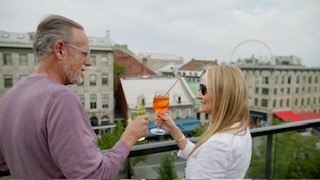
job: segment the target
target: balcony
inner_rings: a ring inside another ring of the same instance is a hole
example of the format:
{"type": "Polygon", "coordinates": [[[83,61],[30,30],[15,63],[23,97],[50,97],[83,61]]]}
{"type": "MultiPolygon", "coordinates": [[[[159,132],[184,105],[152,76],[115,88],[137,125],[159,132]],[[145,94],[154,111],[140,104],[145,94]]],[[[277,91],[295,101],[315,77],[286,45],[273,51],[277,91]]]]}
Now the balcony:
{"type": "MultiPolygon", "coordinates": [[[[245,178],[252,179],[277,179],[282,178],[287,175],[287,178],[294,179],[316,179],[320,178],[320,134],[318,130],[320,125],[320,119],[315,119],[299,122],[289,123],[273,126],[258,128],[250,130],[253,138],[253,151],[251,164],[245,178]],[[295,174],[287,174],[290,172],[295,172],[295,174]],[[310,172],[311,174],[307,174],[306,172],[310,172]],[[317,172],[317,174],[313,174],[311,173],[317,172]]],[[[122,171],[118,175],[117,179],[154,179],[158,178],[158,173],[157,171],[160,166],[161,158],[163,154],[168,153],[174,155],[178,148],[174,141],[166,141],[149,144],[139,145],[132,147],[131,151],[122,171]],[[133,158],[140,156],[147,157],[145,164],[140,162],[132,167],[133,162],[133,158]]],[[[175,157],[174,162],[175,170],[179,180],[184,177],[185,160],[175,157]]],[[[0,179],[6,179],[11,177],[7,175],[0,177],[0,179]]],[[[190,138],[191,141],[196,142],[198,137],[190,138]]],[[[102,150],[103,152],[107,150],[102,150]]]]}
{"type": "MultiPolygon", "coordinates": [[[[317,129],[320,125],[320,119],[315,119],[299,122],[289,123],[273,126],[251,129],[250,131],[253,138],[253,152],[251,164],[245,178],[252,179],[278,179],[283,177],[284,169],[290,169],[283,166],[295,166],[300,162],[309,158],[302,159],[301,156],[309,156],[310,161],[303,167],[315,168],[319,170],[316,172],[320,173],[320,134],[317,129]],[[313,147],[309,147],[310,143],[314,145],[313,147]],[[288,155],[292,152],[294,152],[292,156],[288,155]]],[[[166,153],[174,154],[179,149],[174,141],[166,141],[149,144],[133,146],[123,172],[119,174],[118,179],[128,179],[132,178],[137,179],[158,179],[158,174],[157,170],[160,166],[161,156],[166,153]],[[137,163],[134,167],[130,167],[132,160],[128,163],[131,157],[144,156],[147,155],[147,159],[146,163],[137,163]]],[[[185,160],[176,157],[174,160],[175,168],[178,179],[184,178],[185,160]]],[[[292,175],[288,174],[288,178],[302,179],[311,177],[316,178],[313,176],[307,176],[304,174],[298,175],[298,172],[297,175],[292,175]]],[[[196,142],[198,137],[190,138],[191,141],[196,142]]],[[[304,168],[301,166],[299,167],[291,167],[291,169],[300,168],[304,168]]],[[[319,174],[317,176],[320,178],[319,174]]]]}

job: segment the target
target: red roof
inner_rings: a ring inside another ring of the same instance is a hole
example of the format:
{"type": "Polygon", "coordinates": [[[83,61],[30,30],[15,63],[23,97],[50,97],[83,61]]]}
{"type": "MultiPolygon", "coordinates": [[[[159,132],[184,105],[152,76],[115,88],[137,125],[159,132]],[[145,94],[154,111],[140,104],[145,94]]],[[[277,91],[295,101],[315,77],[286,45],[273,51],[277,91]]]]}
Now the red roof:
{"type": "Polygon", "coordinates": [[[274,112],[274,115],[278,117],[279,118],[284,121],[288,121],[295,122],[300,121],[313,119],[320,118],[320,113],[307,112],[299,113],[295,113],[292,111],[282,111],[278,112],[274,112]]]}

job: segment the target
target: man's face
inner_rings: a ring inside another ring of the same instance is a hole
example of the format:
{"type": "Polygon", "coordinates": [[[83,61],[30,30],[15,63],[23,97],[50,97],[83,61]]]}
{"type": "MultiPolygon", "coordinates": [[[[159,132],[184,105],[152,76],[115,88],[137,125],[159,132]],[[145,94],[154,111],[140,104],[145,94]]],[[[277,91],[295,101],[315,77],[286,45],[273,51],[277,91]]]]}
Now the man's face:
{"type": "Polygon", "coordinates": [[[89,53],[90,53],[88,44],[88,39],[84,32],[82,30],[74,29],[73,31],[75,39],[75,44],[71,44],[71,45],[66,44],[66,46],[70,49],[70,53],[63,66],[64,69],[63,69],[67,79],[67,84],[81,84],[83,81],[84,72],[85,70],[85,66],[91,66],[91,62],[90,60],[89,53]]]}

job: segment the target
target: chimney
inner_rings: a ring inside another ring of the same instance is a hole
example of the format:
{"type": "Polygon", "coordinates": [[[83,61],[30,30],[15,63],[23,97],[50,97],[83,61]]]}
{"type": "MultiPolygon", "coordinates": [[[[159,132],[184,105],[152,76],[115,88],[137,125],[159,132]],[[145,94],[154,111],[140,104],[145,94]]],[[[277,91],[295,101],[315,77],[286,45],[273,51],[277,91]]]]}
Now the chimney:
{"type": "Polygon", "coordinates": [[[143,65],[146,67],[148,67],[147,62],[147,58],[143,58],[142,61],[143,65]]]}

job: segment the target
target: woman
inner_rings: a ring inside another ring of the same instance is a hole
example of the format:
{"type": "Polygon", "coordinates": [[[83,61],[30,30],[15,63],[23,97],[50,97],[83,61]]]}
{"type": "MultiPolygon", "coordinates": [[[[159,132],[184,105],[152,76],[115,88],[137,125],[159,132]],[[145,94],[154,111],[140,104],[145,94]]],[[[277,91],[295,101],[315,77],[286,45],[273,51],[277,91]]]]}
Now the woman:
{"type": "Polygon", "coordinates": [[[168,114],[157,114],[155,120],[155,124],[168,131],[172,137],[177,143],[180,149],[178,155],[188,160],[185,171],[186,179],[206,179],[210,178],[221,179],[244,178],[251,160],[252,144],[252,140],[250,132],[248,128],[249,122],[249,112],[247,100],[247,87],[245,78],[241,70],[236,65],[220,65],[208,68],[201,81],[200,88],[197,98],[200,102],[199,112],[209,114],[210,122],[206,130],[195,145],[187,139],[168,114]]]}

